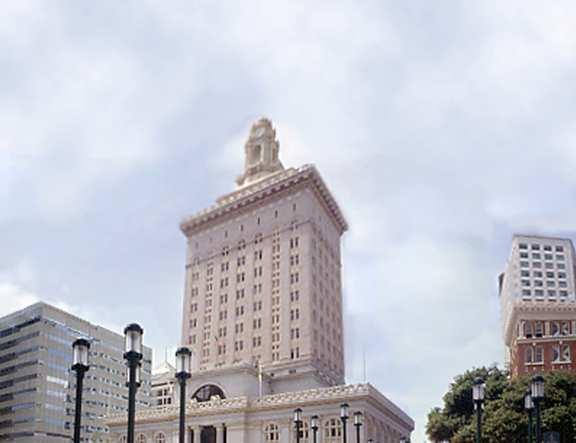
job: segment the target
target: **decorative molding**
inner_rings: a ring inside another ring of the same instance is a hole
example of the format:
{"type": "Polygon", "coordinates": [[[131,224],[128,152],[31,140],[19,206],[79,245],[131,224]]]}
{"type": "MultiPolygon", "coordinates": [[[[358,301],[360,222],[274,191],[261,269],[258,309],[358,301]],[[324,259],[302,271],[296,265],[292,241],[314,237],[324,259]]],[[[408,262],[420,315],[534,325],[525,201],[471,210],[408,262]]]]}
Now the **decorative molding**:
{"type": "Polygon", "coordinates": [[[273,174],[251,185],[219,198],[215,204],[183,220],[180,226],[183,233],[188,236],[199,230],[208,223],[212,223],[216,220],[240,209],[258,202],[287,189],[295,189],[296,184],[310,184],[332,218],[341,233],[347,230],[348,226],[343,214],[334,198],[330,192],[316,168],[312,165],[305,165],[298,168],[293,168],[273,174]]]}
{"type": "MultiPolygon", "coordinates": [[[[382,413],[388,416],[400,425],[413,428],[414,424],[413,420],[370,384],[355,384],[313,389],[308,390],[266,395],[260,398],[250,399],[244,396],[240,397],[225,399],[214,398],[206,402],[189,401],[186,407],[186,415],[191,416],[201,416],[231,413],[235,412],[252,413],[277,409],[289,408],[290,409],[296,405],[323,404],[343,401],[366,400],[373,404],[382,413]]],[[[174,420],[178,417],[179,409],[178,405],[172,405],[149,408],[137,411],[136,420],[139,424],[154,422],[174,420]]],[[[108,416],[106,421],[109,426],[119,425],[126,422],[126,413],[108,416]]]]}

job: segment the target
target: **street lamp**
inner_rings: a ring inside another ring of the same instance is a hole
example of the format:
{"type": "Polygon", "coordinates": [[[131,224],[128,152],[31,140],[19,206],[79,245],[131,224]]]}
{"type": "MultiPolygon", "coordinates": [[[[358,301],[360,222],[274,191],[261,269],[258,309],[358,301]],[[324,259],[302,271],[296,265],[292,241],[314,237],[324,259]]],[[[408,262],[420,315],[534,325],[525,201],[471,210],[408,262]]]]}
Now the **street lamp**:
{"type": "Polygon", "coordinates": [[[354,413],[354,425],[356,429],[356,443],[360,443],[360,430],[363,423],[363,416],[362,412],[358,411],[354,413]]]}
{"type": "Polygon", "coordinates": [[[542,439],[541,424],[541,417],[540,404],[544,397],[544,379],[541,375],[537,375],[533,377],[531,385],[531,397],[533,402],[536,415],[536,442],[541,443],[542,439]]]}
{"type": "Polygon", "coordinates": [[[191,351],[185,347],[181,347],[176,352],[176,373],[175,375],[179,383],[180,389],[179,433],[179,443],[185,443],[185,415],[186,393],[186,381],[191,375],[191,351]]]}
{"type": "Polygon", "coordinates": [[[319,418],[317,415],[313,415],[310,420],[312,432],[313,434],[313,443],[317,443],[317,434],[319,427],[319,418]]]}
{"type": "Polygon", "coordinates": [[[142,341],[143,329],[137,324],[134,323],[129,325],[124,329],[125,339],[125,350],[124,357],[127,363],[128,369],[128,379],[127,384],[129,389],[128,402],[127,443],[134,443],[134,432],[135,410],[136,391],[140,385],[141,379],[141,370],[140,363],[143,357],[142,350],[142,341]]]}
{"type": "Polygon", "coordinates": [[[484,400],[485,392],[485,387],[484,380],[478,377],[474,379],[473,386],[473,400],[475,405],[476,411],[477,424],[476,437],[476,443],[481,443],[482,431],[482,404],[484,400]]]}
{"type": "Polygon", "coordinates": [[[300,443],[300,431],[302,423],[302,408],[298,408],[294,410],[294,415],[293,419],[295,427],[296,433],[296,443],[300,443]]]}
{"type": "Polygon", "coordinates": [[[73,363],[72,368],[76,373],[76,388],[75,411],[74,433],[74,437],[73,439],[74,443],[80,443],[81,419],[82,395],[84,374],[89,370],[89,355],[90,343],[85,339],[79,338],[73,342],[72,346],[73,348],[73,363]]]}
{"type": "Polygon", "coordinates": [[[349,406],[347,403],[343,403],[340,407],[340,416],[342,424],[342,428],[343,436],[342,441],[343,443],[347,443],[347,421],[349,417],[349,406]]]}
{"type": "Polygon", "coordinates": [[[531,392],[527,391],[524,398],[524,408],[528,415],[528,443],[532,443],[533,439],[532,435],[533,421],[533,417],[534,403],[532,399],[531,392]]]}

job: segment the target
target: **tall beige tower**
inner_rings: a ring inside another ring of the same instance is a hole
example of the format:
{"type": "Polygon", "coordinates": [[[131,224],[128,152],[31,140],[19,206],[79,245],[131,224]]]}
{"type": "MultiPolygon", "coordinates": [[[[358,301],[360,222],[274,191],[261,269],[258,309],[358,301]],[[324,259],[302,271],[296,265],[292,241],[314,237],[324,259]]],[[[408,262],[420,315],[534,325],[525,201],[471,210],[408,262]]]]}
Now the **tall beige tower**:
{"type": "Polygon", "coordinates": [[[187,239],[186,281],[183,313],[182,342],[194,351],[197,371],[232,368],[247,363],[277,377],[295,377],[312,374],[323,386],[344,383],[344,371],[341,271],[341,237],[348,227],[336,202],[314,166],[285,169],[279,159],[279,145],[270,120],[260,119],[252,126],[245,148],[244,173],[236,180],[237,190],[218,199],[214,205],[184,220],[180,226],[187,239]]]}

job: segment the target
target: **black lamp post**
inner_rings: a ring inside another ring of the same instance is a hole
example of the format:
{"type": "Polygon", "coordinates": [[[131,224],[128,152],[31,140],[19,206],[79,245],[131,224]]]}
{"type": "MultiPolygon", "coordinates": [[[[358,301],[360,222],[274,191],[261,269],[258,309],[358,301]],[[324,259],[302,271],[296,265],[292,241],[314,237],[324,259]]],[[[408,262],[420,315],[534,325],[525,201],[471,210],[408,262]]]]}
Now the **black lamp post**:
{"type": "Polygon", "coordinates": [[[484,380],[480,378],[476,378],[473,383],[473,399],[476,410],[477,425],[476,434],[476,443],[481,443],[482,433],[482,404],[484,400],[485,390],[484,380]]]}
{"type": "Polygon", "coordinates": [[[528,443],[532,443],[533,439],[532,433],[533,429],[533,417],[534,403],[532,399],[530,391],[525,393],[524,402],[524,408],[528,415],[528,443]]]}
{"type": "Polygon", "coordinates": [[[72,368],[76,373],[76,388],[75,411],[74,434],[73,441],[76,443],[80,443],[81,421],[81,411],[82,401],[83,381],[85,372],[89,370],[89,364],[88,360],[89,356],[90,343],[86,339],[79,338],[73,342],[73,363],[72,368]]]}
{"type": "Polygon", "coordinates": [[[541,418],[541,412],[540,408],[541,402],[544,397],[544,379],[541,375],[537,375],[533,377],[531,385],[531,397],[533,402],[536,415],[536,443],[542,443],[541,418]]]}
{"type": "Polygon", "coordinates": [[[298,408],[294,410],[294,414],[293,421],[295,426],[296,438],[296,443],[300,443],[300,433],[302,422],[302,408],[298,408]]]}
{"type": "Polygon", "coordinates": [[[342,424],[342,430],[343,434],[342,437],[342,441],[343,443],[347,443],[347,421],[349,418],[349,406],[347,403],[343,403],[340,407],[340,417],[342,424]]]}
{"type": "Polygon", "coordinates": [[[354,425],[356,429],[356,443],[360,443],[361,425],[362,427],[363,421],[363,416],[362,412],[358,411],[354,413],[354,425]]]}
{"type": "Polygon", "coordinates": [[[177,367],[175,375],[179,383],[180,391],[179,429],[179,443],[185,443],[185,416],[186,394],[186,381],[191,375],[191,351],[185,347],[181,347],[176,352],[176,363],[177,367]]]}
{"type": "Polygon", "coordinates": [[[319,416],[315,415],[311,417],[310,421],[313,438],[313,443],[317,443],[317,434],[319,427],[319,416]]]}
{"type": "Polygon", "coordinates": [[[136,323],[128,325],[124,330],[125,338],[125,350],[124,357],[127,363],[128,369],[128,379],[127,384],[129,389],[128,402],[127,443],[134,443],[135,402],[137,389],[140,385],[140,372],[141,368],[140,364],[143,356],[142,351],[142,343],[143,329],[136,323]]]}

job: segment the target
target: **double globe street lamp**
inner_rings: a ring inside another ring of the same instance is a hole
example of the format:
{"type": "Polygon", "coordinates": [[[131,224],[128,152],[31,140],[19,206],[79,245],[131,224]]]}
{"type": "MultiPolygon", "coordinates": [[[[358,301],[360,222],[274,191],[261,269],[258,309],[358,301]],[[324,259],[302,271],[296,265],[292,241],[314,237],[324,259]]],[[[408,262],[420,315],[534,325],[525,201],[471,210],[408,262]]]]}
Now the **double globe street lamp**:
{"type": "Polygon", "coordinates": [[[342,428],[343,436],[342,441],[343,443],[347,443],[347,422],[349,418],[349,406],[347,403],[343,403],[340,407],[340,417],[342,424],[342,428]]]}
{"type": "Polygon", "coordinates": [[[481,443],[482,433],[482,405],[484,401],[485,391],[485,387],[484,380],[478,377],[474,380],[473,385],[473,399],[476,411],[477,426],[476,433],[476,443],[481,443]]]}
{"type": "Polygon", "coordinates": [[[363,424],[363,416],[362,412],[358,411],[354,413],[354,424],[356,431],[356,443],[360,443],[360,440],[361,428],[363,424]]]}
{"type": "Polygon", "coordinates": [[[124,357],[127,363],[128,369],[128,379],[127,384],[129,389],[128,398],[128,411],[127,434],[127,443],[134,443],[135,406],[136,394],[141,382],[141,362],[143,355],[142,351],[143,345],[142,340],[143,330],[138,324],[134,323],[129,325],[124,329],[125,339],[125,350],[124,357]]]}
{"type": "Polygon", "coordinates": [[[76,372],[76,389],[75,410],[74,433],[73,439],[74,443],[80,443],[81,433],[81,415],[82,399],[83,383],[85,372],[89,370],[89,354],[90,344],[86,339],[80,338],[73,342],[73,361],[72,370],[76,372]]]}
{"type": "Polygon", "coordinates": [[[301,432],[302,422],[302,408],[298,408],[294,410],[294,415],[293,419],[295,427],[296,441],[296,443],[300,443],[301,432]]]}
{"type": "Polygon", "coordinates": [[[534,403],[532,399],[531,392],[527,391],[524,397],[524,408],[527,413],[528,417],[528,443],[532,443],[533,439],[532,433],[533,429],[533,417],[534,403]]]}
{"type": "Polygon", "coordinates": [[[533,402],[536,415],[536,443],[542,443],[541,418],[541,402],[544,398],[544,379],[541,375],[537,375],[533,377],[531,385],[531,398],[533,402]]]}
{"type": "Polygon", "coordinates": [[[317,415],[315,415],[310,418],[311,423],[311,427],[313,438],[313,443],[317,443],[317,435],[319,427],[319,418],[317,415]]]}
{"type": "Polygon", "coordinates": [[[179,419],[179,443],[185,443],[185,416],[186,394],[186,383],[191,375],[191,351],[185,347],[181,347],[176,352],[176,373],[175,375],[179,383],[180,392],[179,419]]]}

